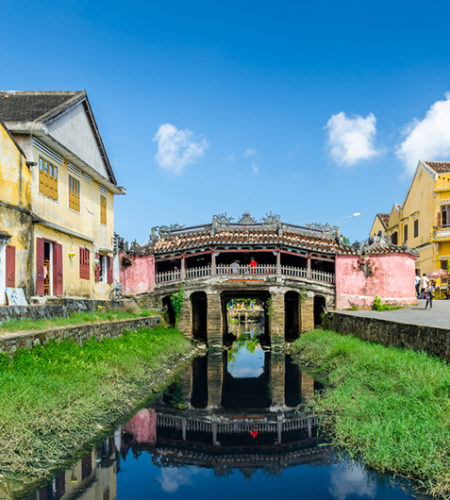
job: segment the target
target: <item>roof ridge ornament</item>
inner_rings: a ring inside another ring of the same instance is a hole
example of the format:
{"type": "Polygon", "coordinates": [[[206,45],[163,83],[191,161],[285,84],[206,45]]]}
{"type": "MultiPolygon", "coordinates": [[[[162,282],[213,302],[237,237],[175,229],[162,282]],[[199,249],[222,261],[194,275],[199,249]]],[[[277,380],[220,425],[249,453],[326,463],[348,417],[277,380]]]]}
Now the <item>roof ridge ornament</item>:
{"type": "Polygon", "coordinates": [[[251,215],[249,211],[245,211],[238,222],[239,225],[247,225],[256,224],[257,222],[251,215]]]}

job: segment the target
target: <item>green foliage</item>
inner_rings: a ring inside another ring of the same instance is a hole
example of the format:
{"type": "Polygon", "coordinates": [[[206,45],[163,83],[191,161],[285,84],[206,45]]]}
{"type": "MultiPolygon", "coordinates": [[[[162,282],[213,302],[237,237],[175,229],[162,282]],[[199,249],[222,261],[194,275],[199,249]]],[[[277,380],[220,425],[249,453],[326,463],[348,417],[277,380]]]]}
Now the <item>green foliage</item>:
{"type": "Polygon", "coordinates": [[[177,292],[172,294],[170,298],[171,303],[174,311],[175,317],[175,324],[177,325],[180,317],[184,302],[185,298],[185,292],[183,286],[180,284],[179,288],[177,292]]]}
{"type": "Polygon", "coordinates": [[[0,325],[0,334],[9,332],[42,330],[64,326],[70,326],[85,323],[105,321],[110,321],[135,318],[146,316],[154,315],[145,310],[135,313],[125,311],[121,308],[106,310],[103,306],[99,306],[97,311],[93,312],[74,313],[67,317],[56,317],[49,319],[42,319],[34,320],[30,318],[26,318],[19,320],[6,321],[0,325]]]}
{"type": "Polygon", "coordinates": [[[448,451],[450,440],[449,422],[450,408],[450,371],[445,362],[424,353],[383,346],[363,341],[348,335],[343,336],[329,331],[316,331],[302,335],[293,347],[294,356],[308,364],[316,366],[316,373],[327,374],[328,388],[315,400],[314,411],[322,417],[323,424],[328,426],[336,444],[344,447],[352,454],[361,456],[369,466],[382,471],[388,471],[418,481],[433,494],[448,496],[450,492],[448,471],[450,467],[448,451]]]}
{"type": "Polygon", "coordinates": [[[375,296],[374,299],[372,306],[372,310],[379,311],[393,310],[400,309],[403,307],[401,306],[395,306],[381,303],[381,298],[375,296]]]}
{"type": "Polygon", "coordinates": [[[300,288],[299,295],[300,293],[300,302],[303,303],[306,301],[307,297],[307,291],[306,286],[302,285],[300,288]]]}
{"type": "Polygon", "coordinates": [[[267,298],[264,304],[264,307],[268,318],[271,320],[273,316],[273,303],[272,298],[267,298]]]}
{"type": "Polygon", "coordinates": [[[4,355],[0,355],[0,417],[2,438],[0,442],[0,468],[2,475],[0,486],[0,498],[3,485],[16,481],[26,484],[49,475],[50,470],[75,453],[90,440],[128,414],[135,405],[147,398],[152,388],[167,381],[167,367],[173,368],[181,358],[192,351],[190,343],[176,330],[158,328],[152,331],[148,329],[127,333],[118,339],[105,339],[100,343],[94,339],[85,343],[82,347],[70,341],[50,343],[32,350],[17,350],[11,363],[4,355]]]}

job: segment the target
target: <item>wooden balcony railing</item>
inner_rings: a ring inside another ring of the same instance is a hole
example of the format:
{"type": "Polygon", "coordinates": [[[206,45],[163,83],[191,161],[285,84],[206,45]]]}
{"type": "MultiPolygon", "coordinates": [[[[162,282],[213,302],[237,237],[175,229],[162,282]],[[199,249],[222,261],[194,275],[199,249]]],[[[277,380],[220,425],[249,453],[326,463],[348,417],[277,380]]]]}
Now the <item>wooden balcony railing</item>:
{"type": "MultiPolygon", "coordinates": [[[[258,265],[253,267],[231,264],[233,265],[217,265],[215,274],[218,276],[243,277],[263,276],[278,275],[276,265],[258,265]]],[[[157,285],[201,278],[213,275],[211,266],[206,266],[202,267],[192,268],[183,271],[177,270],[157,273],[155,280],[157,285]]],[[[329,283],[334,283],[334,274],[323,271],[315,270],[310,270],[308,274],[308,269],[289,266],[281,266],[279,274],[293,278],[306,279],[329,283]]]]}

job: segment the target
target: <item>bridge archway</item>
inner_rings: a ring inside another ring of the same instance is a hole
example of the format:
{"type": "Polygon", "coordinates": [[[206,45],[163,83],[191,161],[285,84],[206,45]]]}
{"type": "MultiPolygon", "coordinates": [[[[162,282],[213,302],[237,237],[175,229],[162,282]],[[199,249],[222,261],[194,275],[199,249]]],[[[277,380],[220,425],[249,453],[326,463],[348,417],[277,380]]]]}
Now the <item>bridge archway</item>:
{"type": "Polygon", "coordinates": [[[207,296],[205,292],[199,291],[191,294],[192,320],[192,335],[196,338],[205,341],[207,340],[207,296]]]}
{"type": "Polygon", "coordinates": [[[315,295],[314,298],[314,327],[316,328],[321,327],[322,323],[322,314],[327,311],[326,310],[326,299],[324,296],[320,295],[315,295]]]}
{"type": "Polygon", "coordinates": [[[298,292],[292,291],[287,291],[284,298],[285,302],[285,340],[290,341],[295,340],[298,336],[300,329],[300,296],[298,292]]]}
{"type": "Polygon", "coordinates": [[[170,295],[162,297],[162,305],[164,309],[165,307],[165,313],[167,326],[171,327],[171,328],[175,327],[176,320],[175,316],[175,312],[170,298],[170,295]]]}

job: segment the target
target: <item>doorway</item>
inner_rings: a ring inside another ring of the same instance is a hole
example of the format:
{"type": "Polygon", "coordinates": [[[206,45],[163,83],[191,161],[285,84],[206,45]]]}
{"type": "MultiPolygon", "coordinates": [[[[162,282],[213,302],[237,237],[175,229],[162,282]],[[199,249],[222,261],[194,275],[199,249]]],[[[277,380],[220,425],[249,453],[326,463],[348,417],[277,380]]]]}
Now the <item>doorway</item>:
{"type": "Polygon", "coordinates": [[[44,241],[44,265],[43,269],[44,289],[44,295],[53,295],[53,278],[52,280],[53,272],[53,243],[48,241],[44,241]]]}

